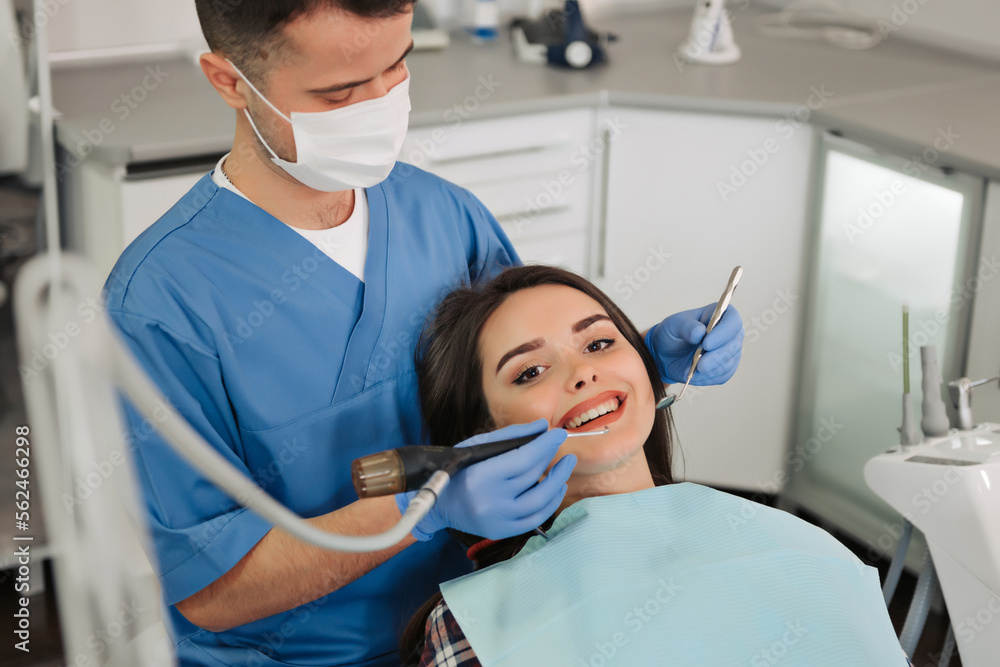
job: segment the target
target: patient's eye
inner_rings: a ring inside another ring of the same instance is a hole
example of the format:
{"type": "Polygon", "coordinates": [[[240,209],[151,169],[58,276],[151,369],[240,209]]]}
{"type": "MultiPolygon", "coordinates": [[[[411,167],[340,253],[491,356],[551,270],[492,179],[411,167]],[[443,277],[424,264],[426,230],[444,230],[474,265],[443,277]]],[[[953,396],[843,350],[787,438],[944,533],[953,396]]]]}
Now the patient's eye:
{"type": "Polygon", "coordinates": [[[609,348],[614,345],[616,339],[610,338],[601,338],[592,341],[587,344],[586,349],[589,352],[598,352],[609,348]]]}
{"type": "Polygon", "coordinates": [[[541,366],[535,365],[526,368],[521,371],[514,380],[514,384],[520,385],[525,384],[538,377],[542,373],[541,366]]]}

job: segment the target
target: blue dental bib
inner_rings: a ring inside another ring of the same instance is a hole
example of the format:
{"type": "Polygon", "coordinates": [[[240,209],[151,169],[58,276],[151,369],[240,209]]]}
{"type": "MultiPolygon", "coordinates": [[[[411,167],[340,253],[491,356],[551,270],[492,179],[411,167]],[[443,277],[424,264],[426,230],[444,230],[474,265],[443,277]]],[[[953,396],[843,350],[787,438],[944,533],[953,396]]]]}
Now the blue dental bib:
{"type": "Polygon", "coordinates": [[[441,585],[445,599],[484,667],[501,666],[592,667],[674,665],[817,667],[824,665],[903,667],[908,663],[899,645],[882,598],[877,571],[863,563],[828,533],[787,513],[689,482],[624,494],[584,499],[562,512],[549,532],[551,540],[533,537],[515,558],[441,585]]]}

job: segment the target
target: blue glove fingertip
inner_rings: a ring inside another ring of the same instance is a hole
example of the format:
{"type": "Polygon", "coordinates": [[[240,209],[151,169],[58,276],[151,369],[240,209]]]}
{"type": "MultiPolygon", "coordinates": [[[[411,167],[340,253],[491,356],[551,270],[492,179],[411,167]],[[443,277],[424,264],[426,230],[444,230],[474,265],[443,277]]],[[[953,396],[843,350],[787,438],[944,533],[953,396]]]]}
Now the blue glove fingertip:
{"type": "Polygon", "coordinates": [[[568,454],[560,459],[553,467],[549,475],[560,480],[565,484],[571,476],[577,462],[577,457],[572,454],[568,454]]]}
{"type": "Polygon", "coordinates": [[[401,514],[405,514],[412,496],[413,498],[412,492],[403,492],[395,494],[395,498],[396,504],[401,514]]]}
{"type": "Polygon", "coordinates": [[[684,337],[687,342],[693,345],[701,343],[706,335],[707,328],[704,324],[697,320],[691,320],[688,323],[684,337]]]}

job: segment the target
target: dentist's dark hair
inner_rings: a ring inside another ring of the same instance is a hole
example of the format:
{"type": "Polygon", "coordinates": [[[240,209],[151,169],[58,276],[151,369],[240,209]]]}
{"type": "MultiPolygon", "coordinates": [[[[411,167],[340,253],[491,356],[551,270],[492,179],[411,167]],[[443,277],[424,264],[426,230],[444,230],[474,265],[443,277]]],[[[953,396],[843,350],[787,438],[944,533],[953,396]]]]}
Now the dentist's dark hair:
{"type": "MultiPolygon", "coordinates": [[[[483,370],[480,351],[480,336],[488,319],[511,295],[522,290],[545,285],[562,285],[578,290],[599,303],[618,330],[641,357],[657,402],[666,394],[654,360],[639,330],[612,300],[591,282],[569,271],[543,264],[508,268],[486,283],[458,288],[443,299],[424,328],[418,341],[415,355],[425,438],[434,446],[453,446],[471,436],[494,429],[483,387],[483,370]]],[[[669,409],[657,411],[651,431],[644,444],[644,451],[654,483],[658,486],[673,483],[671,468],[673,424],[669,409]]],[[[417,664],[422,650],[427,619],[442,597],[439,592],[415,614],[403,634],[400,654],[404,665],[417,664]]],[[[490,543],[476,553],[476,570],[508,559],[520,550],[532,533],[490,543]]],[[[481,537],[449,531],[468,547],[482,541],[481,537]]]]}
{"type": "MultiPolygon", "coordinates": [[[[337,9],[365,18],[377,19],[388,18],[408,11],[417,0],[195,0],[197,13],[203,34],[211,50],[228,58],[262,91],[266,89],[265,72],[275,61],[280,62],[286,43],[283,33],[284,26],[301,16],[319,9],[337,9]]],[[[351,43],[344,48],[355,48],[351,43]]]]}

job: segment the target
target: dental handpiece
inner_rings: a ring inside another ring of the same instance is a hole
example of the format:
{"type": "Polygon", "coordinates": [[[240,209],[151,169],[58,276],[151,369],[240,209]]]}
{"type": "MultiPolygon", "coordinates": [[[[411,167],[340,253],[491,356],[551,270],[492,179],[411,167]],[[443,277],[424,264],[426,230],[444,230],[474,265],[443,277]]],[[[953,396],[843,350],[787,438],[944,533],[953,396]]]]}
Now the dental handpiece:
{"type": "MultiPolygon", "coordinates": [[[[452,475],[465,467],[522,446],[536,439],[541,433],[466,447],[406,446],[373,454],[356,459],[352,463],[352,479],[359,498],[368,498],[389,495],[421,488],[434,472],[442,470],[452,475]]],[[[607,433],[610,429],[606,427],[600,430],[568,433],[567,437],[593,436],[607,433]]]]}

